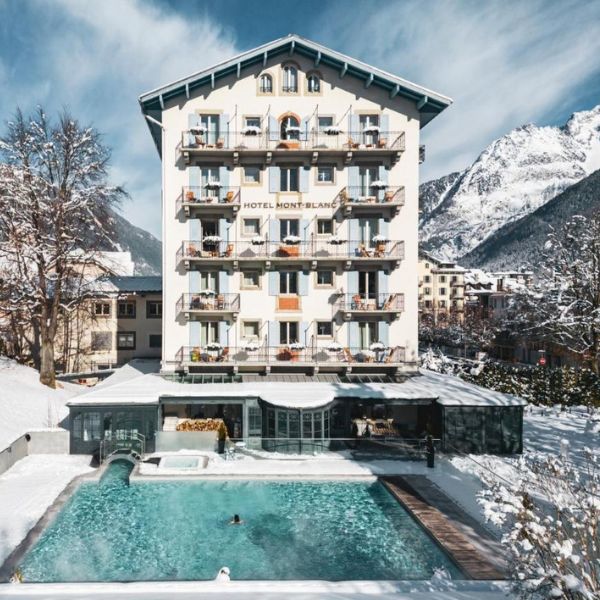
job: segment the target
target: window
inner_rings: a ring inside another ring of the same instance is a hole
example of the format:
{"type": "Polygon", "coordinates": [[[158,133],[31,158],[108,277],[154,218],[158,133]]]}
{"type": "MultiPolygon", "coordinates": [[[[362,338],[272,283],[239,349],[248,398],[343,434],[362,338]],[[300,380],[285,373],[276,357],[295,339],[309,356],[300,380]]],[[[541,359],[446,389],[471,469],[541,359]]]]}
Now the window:
{"type": "Polygon", "coordinates": [[[260,231],[260,219],[256,218],[244,218],[243,221],[243,235],[250,236],[254,236],[259,235],[260,231]]]}
{"type": "Polygon", "coordinates": [[[431,295],[431,288],[427,287],[425,287],[424,290],[424,294],[427,295],[431,295]]]}
{"type": "Polygon", "coordinates": [[[135,302],[128,301],[126,302],[118,302],[117,308],[117,312],[118,318],[135,318],[136,314],[136,306],[135,302]]]}
{"type": "Polygon", "coordinates": [[[207,290],[218,291],[218,286],[217,273],[213,271],[207,271],[203,272],[200,272],[200,290],[207,290]]]}
{"type": "Polygon", "coordinates": [[[359,322],[359,330],[360,348],[364,349],[368,349],[371,344],[378,342],[378,324],[375,322],[359,322]]]}
{"type": "Polygon", "coordinates": [[[298,322],[292,321],[281,321],[280,324],[280,344],[290,344],[299,341],[298,336],[298,322]]]}
{"type": "Polygon", "coordinates": [[[94,307],[94,312],[95,316],[110,316],[110,302],[95,302],[94,307]]]}
{"type": "Polygon", "coordinates": [[[456,284],[458,281],[458,277],[454,275],[454,276],[451,277],[451,283],[456,284]]]}
{"type": "MultiPolygon", "coordinates": [[[[371,167],[359,167],[359,179],[360,185],[359,196],[377,196],[378,188],[373,188],[372,183],[379,180],[379,168],[375,166],[371,167]]],[[[351,193],[356,191],[354,190],[350,190],[351,193]]]]}
{"type": "Polygon", "coordinates": [[[316,325],[317,331],[317,337],[332,337],[333,329],[331,321],[317,321],[316,325]]]}
{"type": "Polygon", "coordinates": [[[218,342],[218,322],[200,322],[200,342],[201,346],[205,346],[212,343],[218,342]]]}
{"type": "Polygon", "coordinates": [[[334,126],[333,125],[333,117],[331,116],[319,116],[318,119],[317,123],[318,127],[318,130],[321,134],[326,128],[334,126]]]}
{"type": "Polygon", "coordinates": [[[379,136],[379,115],[360,115],[359,118],[360,133],[362,134],[362,142],[367,145],[373,145],[377,143],[379,136]]]}
{"type": "Polygon", "coordinates": [[[425,307],[427,308],[431,308],[432,306],[432,301],[430,300],[425,300],[425,307]]]}
{"type": "Polygon", "coordinates": [[[333,235],[333,219],[317,219],[317,234],[322,235],[333,235]]]}
{"type": "Polygon", "coordinates": [[[283,78],[282,91],[285,93],[298,93],[298,71],[296,67],[292,65],[286,65],[283,69],[283,78]]]}
{"type": "Polygon", "coordinates": [[[280,172],[280,192],[299,192],[299,167],[281,167],[280,172]]]}
{"type": "Polygon", "coordinates": [[[95,352],[106,351],[112,351],[112,332],[97,332],[93,331],[95,332],[91,332],[91,350],[95,352]]]}
{"type": "Polygon", "coordinates": [[[261,174],[261,168],[258,166],[244,166],[244,184],[260,184],[261,174]]]}
{"type": "Polygon", "coordinates": [[[99,412],[84,412],[82,415],[83,418],[82,423],[82,437],[83,441],[99,440],[101,439],[100,428],[101,421],[99,412]]]}
{"type": "Polygon", "coordinates": [[[326,287],[333,287],[334,283],[334,271],[330,270],[318,270],[317,273],[317,286],[326,287]]]}
{"type": "Polygon", "coordinates": [[[280,219],[280,239],[283,240],[288,236],[292,236],[299,237],[299,219],[280,219]]]}
{"type": "Polygon", "coordinates": [[[162,301],[147,301],[146,306],[146,316],[148,319],[153,318],[162,318],[162,301]]]}
{"type": "Polygon", "coordinates": [[[203,114],[198,116],[198,124],[201,128],[200,130],[202,134],[199,139],[204,143],[214,145],[219,138],[219,122],[220,114],[203,114]]]}
{"type": "Polygon", "coordinates": [[[117,350],[134,350],[136,347],[136,336],[135,332],[117,332],[117,350]]]}
{"type": "Polygon", "coordinates": [[[242,334],[243,338],[248,339],[259,339],[260,325],[259,321],[244,321],[242,325],[242,334]]]}
{"type": "Polygon", "coordinates": [[[430,267],[429,263],[425,263],[425,268],[429,269],[430,267]]]}
{"type": "Polygon", "coordinates": [[[259,82],[259,89],[260,93],[265,94],[273,94],[273,80],[270,74],[261,74],[259,82]]]}
{"type": "Polygon", "coordinates": [[[162,346],[162,335],[160,334],[149,334],[149,347],[152,348],[161,348],[162,346]]]}
{"type": "Polygon", "coordinates": [[[261,128],[261,117],[245,117],[244,119],[245,127],[255,127],[259,129],[261,128]]]}
{"type": "Polygon", "coordinates": [[[320,183],[334,183],[334,167],[331,165],[319,165],[317,168],[317,181],[320,183]]]}
{"type": "Polygon", "coordinates": [[[424,278],[424,282],[426,283],[430,283],[431,281],[431,276],[429,275],[425,275],[424,278]]]}
{"type": "Polygon", "coordinates": [[[280,271],[280,294],[298,294],[298,271],[280,271]]]}
{"type": "Polygon", "coordinates": [[[308,75],[307,80],[307,89],[308,93],[318,94],[321,90],[320,79],[319,75],[313,73],[313,74],[308,75]]]}
{"type": "Polygon", "coordinates": [[[281,119],[280,134],[280,138],[283,140],[300,140],[300,124],[297,118],[293,116],[288,116],[281,119]]]}
{"type": "Polygon", "coordinates": [[[439,290],[439,294],[443,296],[446,295],[446,289],[445,287],[441,287],[439,290]]]}
{"type": "Polygon", "coordinates": [[[446,301],[444,300],[440,300],[439,302],[439,306],[440,308],[444,308],[445,310],[446,306],[446,301]]]}
{"type": "Polygon", "coordinates": [[[247,288],[260,288],[260,275],[258,271],[243,271],[241,275],[242,279],[242,288],[246,289],[247,288]]]}
{"type": "Polygon", "coordinates": [[[440,275],[439,278],[439,282],[441,283],[445,283],[446,281],[446,276],[444,275],[440,275]]]}

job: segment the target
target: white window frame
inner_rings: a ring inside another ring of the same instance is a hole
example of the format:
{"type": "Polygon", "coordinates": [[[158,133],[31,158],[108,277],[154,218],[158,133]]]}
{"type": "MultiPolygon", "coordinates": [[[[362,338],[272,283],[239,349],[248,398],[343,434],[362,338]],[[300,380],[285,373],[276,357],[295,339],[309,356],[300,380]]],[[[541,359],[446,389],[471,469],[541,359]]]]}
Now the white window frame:
{"type": "Polygon", "coordinates": [[[324,320],[316,320],[315,325],[315,334],[318,339],[332,339],[333,337],[333,322],[334,321],[322,319],[324,320]],[[331,329],[331,333],[329,334],[319,334],[319,324],[321,324],[322,323],[328,323],[331,329]]]}
{"type": "Polygon", "coordinates": [[[318,269],[315,273],[315,288],[326,288],[328,289],[335,288],[336,284],[336,273],[335,269],[326,269],[318,269]],[[324,272],[328,272],[332,273],[332,280],[330,284],[323,283],[319,283],[319,274],[324,272]]]}
{"type": "Polygon", "coordinates": [[[336,166],[333,164],[324,164],[320,165],[317,165],[315,179],[315,184],[320,185],[330,186],[336,184],[336,166]],[[331,181],[322,180],[319,175],[320,169],[331,169],[331,181]]]}
{"type": "Polygon", "coordinates": [[[286,320],[284,321],[278,321],[279,325],[279,337],[280,345],[289,345],[295,342],[300,342],[300,325],[299,321],[293,320],[286,320]],[[290,331],[292,324],[296,329],[296,337],[292,336],[290,331]],[[285,336],[282,336],[282,326],[285,325],[286,333],[285,331],[285,336]]]}
{"type": "Polygon", "coordinates": [[[296,166],[291,167],[280,167],[279,193],[292,193],[296,194],[300,192],[300,167],[296,166]],[[296,189],[291,189],[293,184],[292,172],[296,172],[296,189]],[[285,187],[287,189],[281,189],[285,187]]]}
{"type": "Polygon", "coordinates": [[[299,292],[299,271],[292,271],[282,270],[279,274],[279,296],[297,296],[299,292]],[[294,289],[296,291],[289,291],[294,289]]]}
{"type": "Polygon", "coordinates": [[[257,290],[261,289],[261,271],[254,269],[243,269],[240,274],[240,288],[246,290],[257,290]],[[257,277],[257,285],[248,285],[245,281],[244,276],[250,273],[254,273],[257,277]]]}
{"type": "Polygon", "coordinates": [[[258,165],[244,165],[242,175],[242,185],[247,186],[260,186],[262,183],[262,168],[258,165]],[[257,169],[258,173],[258,180],[247,181],[246,176],[246,169],[257,169]]]}
{"type": "Polygon", "coordinates": [[[259,217],[246,217],[242,219],[242,237],[254,237],[260,235],[261,223],[259,217]],[[251,221],[256,222],[256,229],[252,231],[247,231],[247,222],[251,221]]]}
{"type": "Polygon", "coordinates": [[[241,336],[243,340],[251,341],[256,341],[260,340],[261,335],[260,334],[262,323],[260,319],[244,319],[241,323],[241,336]],[[249,335],[251,336],[246,335],[245,328],[249,324],[256,324],[256,335],[249,335]]]}

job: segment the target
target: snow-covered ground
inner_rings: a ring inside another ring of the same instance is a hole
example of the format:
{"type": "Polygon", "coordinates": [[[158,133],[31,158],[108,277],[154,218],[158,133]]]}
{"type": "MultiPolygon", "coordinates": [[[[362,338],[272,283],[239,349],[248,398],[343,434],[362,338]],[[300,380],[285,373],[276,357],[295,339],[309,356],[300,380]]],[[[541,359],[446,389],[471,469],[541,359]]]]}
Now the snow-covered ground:
{"type": "Polygon", "coordinates": [[[25,537],[29,531],[43,515],[46,510],[74,477],[92,470],[89,466],[90,457],[78,455],[34,455],[26,457],[18,462],[0,477],[0,564],[25,537]]]}
{"type": "Polygon", "coordinates": [[[81,387],[74,384],[58,384],[62,387],[53,390],[39,383],[39,373],[32,368],[18,364],[14,361],[0,356],[0,450],[4,449],[22,435],[32,430],[57,427],[69,412],[64,403],[81,391],[81,387]]]}

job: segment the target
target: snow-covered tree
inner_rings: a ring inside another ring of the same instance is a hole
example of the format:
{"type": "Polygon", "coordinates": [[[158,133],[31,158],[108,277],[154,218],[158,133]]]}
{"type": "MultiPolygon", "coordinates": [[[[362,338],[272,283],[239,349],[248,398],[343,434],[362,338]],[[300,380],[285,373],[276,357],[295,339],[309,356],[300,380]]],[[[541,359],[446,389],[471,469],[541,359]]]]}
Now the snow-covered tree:
{"type": "Polygon", "coordinates": [[[515,591],[520,598],[539,599],[591,600],[600,597],[600,482],[597,456],[587,449],[583,462],[573,462],[565,456],[547,457],[523,456],[519,462],[520,481],[509,482],[490,472],[481,474],[490,487],[482,493],[481,501],[487,518],[504,529],[503,543],[509,552],[511,574],[515,591]]]}
{"type": "Polygon", "coordinates": [[[50,386],[55,386],[55,341],[61,313],[76,309],[86,292],[88,266],[96,261],[99,246],[109,233],[108,209],[116,205],[124,193],[120,188],[107,185],[107,169],[110,152],[101,142],[99,133],[94,128],[82,126],[65,111],[56,122],[51,122],[41,108],[27,119],[19,110],[7,127],[6,133],[0,142],[0,313],[16,316],[39,337],[39,358],[40,382],[50,386]]]}
{"type": "Polygon", "coordinates": [[[551,233],[545,246],[544,259],[538,282],[530,289],[524,289],[514,296],[512,307],[508,314],[507,324],[512,330],[528,337],[534,337],[562,347],[581,357],[583,363],[600,375],[600,216],[589,217],[577,216],[569,220],[561,231],[551,233]]]}

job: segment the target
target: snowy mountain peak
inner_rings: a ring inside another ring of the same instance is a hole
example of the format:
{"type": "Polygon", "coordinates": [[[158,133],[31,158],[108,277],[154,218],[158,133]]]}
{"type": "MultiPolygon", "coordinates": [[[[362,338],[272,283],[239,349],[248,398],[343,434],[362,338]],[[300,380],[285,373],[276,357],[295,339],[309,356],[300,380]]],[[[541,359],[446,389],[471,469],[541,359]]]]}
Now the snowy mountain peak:
{"type": "Polygon", "coordinates": [[[456,178],[449,176],[421,185],[421,193],[426,192],[428,202],[422,203],[421,238],[424,247],[449,260],[456,260],[473,249],[503,225],[529,214],[566,189],[600,167],[600,105],[591,110],[574,113],[563,127],[541,126],[526,124],[514,129],[491,143],[470,166],[456,178]]]}

